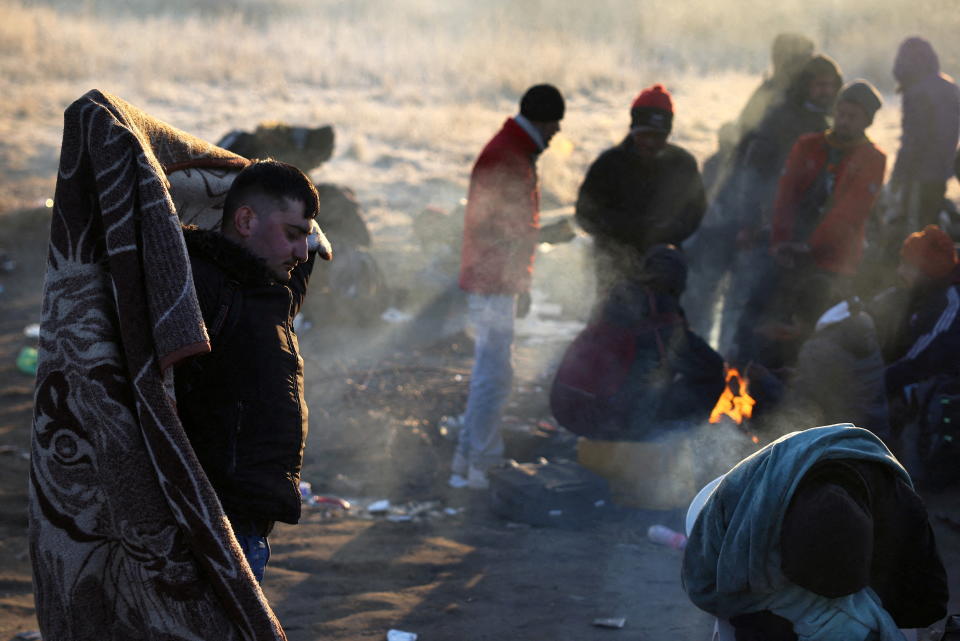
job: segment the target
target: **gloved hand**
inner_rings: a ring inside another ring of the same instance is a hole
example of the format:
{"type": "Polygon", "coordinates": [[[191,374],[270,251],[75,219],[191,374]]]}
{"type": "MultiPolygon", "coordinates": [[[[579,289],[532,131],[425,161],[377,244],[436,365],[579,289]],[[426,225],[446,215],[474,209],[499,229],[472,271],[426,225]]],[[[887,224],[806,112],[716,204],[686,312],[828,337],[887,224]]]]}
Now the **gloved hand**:
{"type": "Polygon", "coordinates": [[[531,306],[531,296],[529,291],[520,293],[517,297],[516,312],[516,318],[525,318],[529,313],[531,306]]]}
{"type": "Polygon", "coordinates": [[[319,257],[325,260],[332,260],[333,254],[333,250],[329,241],[323,233],[319,225],[315,220],[311,220],[310,227],[310,233],[307,239],[308,252],[318,252],[319,257]]]}

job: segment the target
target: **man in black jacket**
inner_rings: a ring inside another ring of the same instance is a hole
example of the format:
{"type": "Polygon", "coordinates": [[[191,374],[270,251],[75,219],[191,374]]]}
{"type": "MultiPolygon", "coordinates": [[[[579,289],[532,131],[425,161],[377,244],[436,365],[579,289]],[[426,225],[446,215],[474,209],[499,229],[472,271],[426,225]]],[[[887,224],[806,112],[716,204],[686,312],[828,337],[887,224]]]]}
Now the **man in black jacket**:
{"type": "Polygon", "coordinates": [[[749,319],[751,310],[746,307],[750,295],[763,275],[770,267],[767,255],[767,237],[778,180],[790,151],[798,138],[804,134],[825,131],[829,125],[828,115],[843,81],[839,66],[825,54],[818,54],[808,59],[779,103],[772,106],[753,129],[744,132],[733,154],[730,170],[724,183],[718,186],[702,232],[693,243],[694,275],[688,307],[693,327],[706,335],[712,330],[715,299],[721,282],[729,272],[730,280],[725,299],[720,339],[721,351],[728,354],[739,318],[745,313],[749,319]]]}
{"type": "Polygon", "coordinates": [[[299,169],[284,163],[270,160],[255,162],[238,174],[226,197],[220,232],[184,229],[196,290],[213,351],[180,364],[174,372],[179,414],[199,460],[214,487],[256,578],[261,581],[270,550],[266,539],[276,520],[294,524],[300,519],[300,472],[307,429],[307,408],[304,397],[303,364],[292,322],[303,301],[316,253],[329,260],[330,248],[314,220],[320,204],[314,185],[299,169]]]}
{"type": "Polygon", "coordinates": [[[635,279],[642,269],[644,255],[653,245],[670,244],[679,247],[699,226],[706,207],[704,190],[696,160],[689,152],[666,141],[672,129],[673,109],[671,97],[662,85],[657,84],[641,92],[631,106],[630,132],[620,144],[603,152],[591,166],[580,188],[576,208],[576,222],[594,238],[596,254],[597,299],[601,300],[618,281],[635,279]]]}

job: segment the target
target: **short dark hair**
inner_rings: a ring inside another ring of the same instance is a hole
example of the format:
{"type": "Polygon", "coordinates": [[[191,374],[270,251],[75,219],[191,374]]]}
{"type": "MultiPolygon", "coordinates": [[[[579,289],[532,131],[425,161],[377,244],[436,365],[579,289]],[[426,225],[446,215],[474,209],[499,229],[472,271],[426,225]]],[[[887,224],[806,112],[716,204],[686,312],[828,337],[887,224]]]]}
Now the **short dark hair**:
{"type": "Polygon", "coordinates": [[[555,86],[548,84],[540,84],[531,87],[525,92],[520,101],[520,113],[530,121],[543,122],[550,122],[562,120],[565,112],[565,103],[561,93],[555,86]]]}
{"type": "Polygon", "coordinates": [[[305,218],[314,218],[319,210],[319,197],[315,186],[305,174],[295,166],[268,158],[261,160],[255,160],[237,175],[226,196],[223,209],[222,225],[226,225],[234,212],[252,198],[262,196],[275,199],[280,205],[285,198],[304,204],[305,218]]]}

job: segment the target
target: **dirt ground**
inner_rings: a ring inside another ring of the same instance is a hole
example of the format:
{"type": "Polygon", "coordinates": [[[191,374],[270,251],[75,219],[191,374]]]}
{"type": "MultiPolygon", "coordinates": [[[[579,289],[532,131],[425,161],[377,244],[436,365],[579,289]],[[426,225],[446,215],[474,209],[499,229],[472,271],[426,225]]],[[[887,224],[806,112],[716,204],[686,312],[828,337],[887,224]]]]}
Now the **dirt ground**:
{"type": "MultiPolygon", "coordinates": [[[[645,528],[656,521],[680,528],[680,512],[619,511],[583,529],[537,528],[502,520],[491,512],[484,493],[449,490],[445,483],[452,442],[436,429],[439,418],[462,410],[471,362],[469,339],[456,332],[442,339],[389,326],[333,330],[324,328],[319,306],[307,309],[313,327],[302,332],[311,407],[311,430],[303,475],[316,492],[351,499],[355,508],[341,517],[308,506],[299,526],[279,526],[271,539],[273,552],[263,588],[292,641],[385,639],[389,629],[415,632],[421,641],[444,639],[497,640],[545,639],[579,641],[707,640],[711,619],[687,602],[679,582],[681,552],[648,542],[645,528]],[[394,512],[372,516],[365,507],[377,499],[390,499],[394,512]],[[596,618],[625,617],[622,630],[592,626],[596,618]]],[[[26,496],[33,380],[15,368],[16,353],[31,341],[22,328],[39,320],[49,210],[34,210],[0,217],[0,245],[16,263],[13,271],[0,272],[0,466],[0,641],[36,628],[26,533],[26,496]]],[[[508,451],[519,458],[571,454],[572,440],[551,426],[536,342],[518,349],[518,381],[511,407],[512,426],[508,451]]],[[[960,489],[926,497],[952,587],[951,612],[960,612],[960,489]]]]}

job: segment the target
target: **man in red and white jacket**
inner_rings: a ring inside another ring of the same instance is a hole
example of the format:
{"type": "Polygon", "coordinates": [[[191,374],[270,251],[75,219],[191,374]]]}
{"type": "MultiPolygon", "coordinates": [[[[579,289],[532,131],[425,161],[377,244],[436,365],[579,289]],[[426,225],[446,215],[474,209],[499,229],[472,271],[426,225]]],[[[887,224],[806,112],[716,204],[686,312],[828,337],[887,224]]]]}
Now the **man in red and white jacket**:
{"type": "Polygon", "coordinates": [[[779,184],[774,207],[771,241],[771,248],[776,258],[792,263],[789,257],[808,254],[816,268],[834,274],[853,275],[862,259],[866,223],[883,181],[886,156],[865,134],[865,130],[872,122],[874,114],[881,104],[877,92],[865,80],[850,84],[841,91],[834,113],[835,123],[833,128],[825,132],[801,136],[792,149],[779,184]]]}
{"type": "Polygon", "coordinates": [[[502,128],[485,146],[472,170],[465,218],[459,284],[468,294],[469,318],[475,337],[475,358],[464,419],[452,465],[451,487],[487,488],[486,470],[502,460],[503,442],[499,429],[501,411],[511,391],[513,374],[511,356],[515,315],[524,316],[529,308],[529,290],[539,228],[539,191],[535,162],[559,129],[565,108],[563,97],[553,85],[541,84],[527,90],[520,101],[520,114],[506,120],[502,128]]]}

